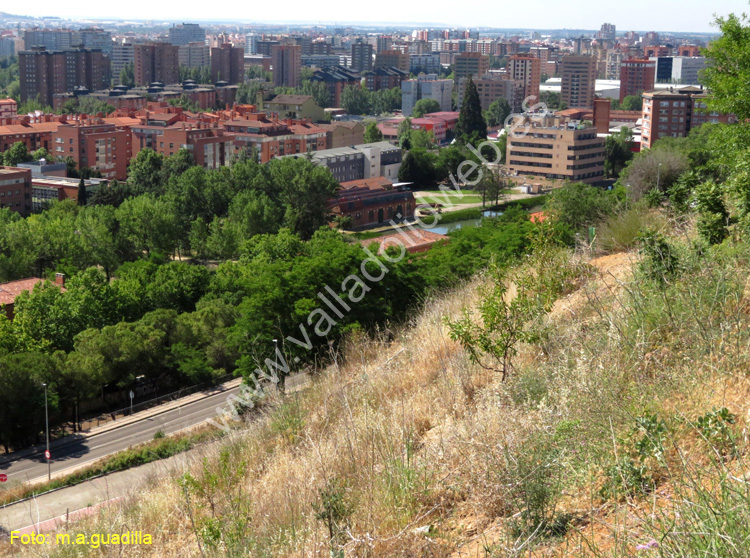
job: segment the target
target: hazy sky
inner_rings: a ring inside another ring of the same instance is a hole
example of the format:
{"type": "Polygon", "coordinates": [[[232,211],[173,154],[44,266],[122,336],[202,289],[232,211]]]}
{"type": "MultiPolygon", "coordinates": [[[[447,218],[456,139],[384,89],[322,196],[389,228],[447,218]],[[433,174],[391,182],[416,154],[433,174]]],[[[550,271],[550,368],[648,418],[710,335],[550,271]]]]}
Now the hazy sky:
{"type": "MultiPolygon", "coordinates": [[[[642,30],[711,32],[714,14],[724,15],[749,11],[747,0],[718,0],[708,1],[686,0],[556,0],[503,0],[492,2],[480,0],[434,0],[430,2],[395,0],[356,1],[348,0],[294,0],[211,4],[203,0],[182,0],[178,2],[155,2],[151,0],[130,0],[126,2],[103,2],[99,0],[78,0],[74,3],[55,0],[35,0],[32,15],[49,15],[74,18],[105,18],[173,20],[227,19],[230,13],[241,21],[342,22],[349,21],[432,22],[455,26],[489,26],[496,27],[596,29],[604,22],[614,23],[619,31],[642,30]]],[[[22,12],[23,4],[15,3],[12,10],[7,11],[22,12]]]]}

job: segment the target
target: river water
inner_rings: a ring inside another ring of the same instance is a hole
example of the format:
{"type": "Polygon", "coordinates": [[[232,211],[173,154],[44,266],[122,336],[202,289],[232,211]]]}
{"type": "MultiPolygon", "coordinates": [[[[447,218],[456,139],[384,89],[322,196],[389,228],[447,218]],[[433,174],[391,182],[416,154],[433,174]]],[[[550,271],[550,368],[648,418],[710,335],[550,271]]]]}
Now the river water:
{"type": "Polygon", "coordinates": [[[502,211],[492,210],[485,210],[483,214],[482,218],[474,219],[469,219],[443,224],[438,223],[436,226],[430,227],[420,227],[418,223],[414,225],[418,228],[422,228],[436,233],[445,235],[455,230],[465,227],[475,227],[479,225],[483,218],[490,217],[490,218],[502,215],[502,211]]]}

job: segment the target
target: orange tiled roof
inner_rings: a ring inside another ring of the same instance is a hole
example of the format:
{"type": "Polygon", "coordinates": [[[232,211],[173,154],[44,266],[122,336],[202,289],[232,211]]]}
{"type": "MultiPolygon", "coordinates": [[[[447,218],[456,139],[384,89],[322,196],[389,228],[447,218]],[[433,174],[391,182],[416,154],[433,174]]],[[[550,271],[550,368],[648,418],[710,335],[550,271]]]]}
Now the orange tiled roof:
{"type": "Polygon", "coordinates": [[[46,280],[41,278],[29,278],[3,284],[0,284],[0,305],[9,304],[13,304],[18,296],[23,292],[33,290],[35,285],[46,280]]]}

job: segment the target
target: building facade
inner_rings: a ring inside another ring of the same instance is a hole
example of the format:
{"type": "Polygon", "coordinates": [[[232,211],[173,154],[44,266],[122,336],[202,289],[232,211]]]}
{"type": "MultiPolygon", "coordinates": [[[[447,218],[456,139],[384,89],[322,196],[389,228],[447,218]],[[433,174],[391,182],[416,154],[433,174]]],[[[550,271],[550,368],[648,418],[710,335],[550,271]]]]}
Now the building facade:
{"type": "Polygon", "coordinates": [[[211,49],[211,65],[212,79],[214,83],[222,81],[232,84],[242,83],[244,80],[244,50],[239,47],[234,47],[226,42],[219,47],[211,49]]]}
{"type": "Polygon", "coordinates": [[[154,82],[160,82],[164,84],[174,84],[179,82],[179,46],[165,43],[151,43],[134,45],[134,63],[135,85],[140,86],[147,86],[154,82]]]}
{"type": "Polygon", "coordinates": [[[530,99],[529,104],[533,105],[539,100],[541,76],[541,59],[536,57],[528,56],[514,55],[509,58],[508,65],[508,75],[513,80],[519,82],[523,85],[523,99],[530,99]]]}
{"type": "Polygon", "coordinates": [[[635,95],[640,95],[645,91],[653,90],[656,77],[656,62],[648,59],[629,59],[621,62],[620,77],[620,89],[619,102],[622,103],[625,97],[635,95]]]}
{"type": "Polygon", "coordinates": [[[274,45],[271,49],[271,60],[273,75],[273,83],[275,87],[283,86],[290,87],[297,87],[300,85],[301,57],[301,47],[297,45],[280,45],[274,45]]]}
{"type": "Polygon", "coordinates": [[[18,213],[23,217],[28,216],[31,212],[31,170],[11,167],[4,167],[0,166],[0,209],[5,208],[9,209],[18,213]]]}
{"type": "Polygon", "coordinates": [[[593,108],[597,71],[596,58],[589,55],[566,55],[561,62],[561,99],[568,108],[593,108]]]}
{"type": "Polygon", "coordinates": [[[507,144],[506,159],[509,171],[518,176],[540,177],[551,180],[560,180],[589,183],[599,182],[604,177],[605,139],[598,137],[595,127],[577,127],[565,125],[534,125],[524,137],[509,136],[507,144]]]}

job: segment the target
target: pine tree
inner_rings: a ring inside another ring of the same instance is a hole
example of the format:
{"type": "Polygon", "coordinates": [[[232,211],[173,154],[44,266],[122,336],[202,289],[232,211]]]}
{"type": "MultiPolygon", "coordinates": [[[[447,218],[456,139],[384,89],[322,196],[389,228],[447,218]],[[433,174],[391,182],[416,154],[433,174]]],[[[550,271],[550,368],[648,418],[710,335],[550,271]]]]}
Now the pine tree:
{"type": "Polygon", "coordinates": [[[84,178],[81,178],[79,183],[78,190],[77,204],[80,206],[86,205],[87,199],[87,194],[85,182],[84,178]]]}
{"type": "Polygon", "coordinates": [[[483,141],[486,139],[487,129],[486,123],[482,114],[481,105],[477,90],[470,75],[466,82],[464,94],[464,98],[456,128],[456,137],[463,143],[475,142],[476,140],[483,141]]]}

